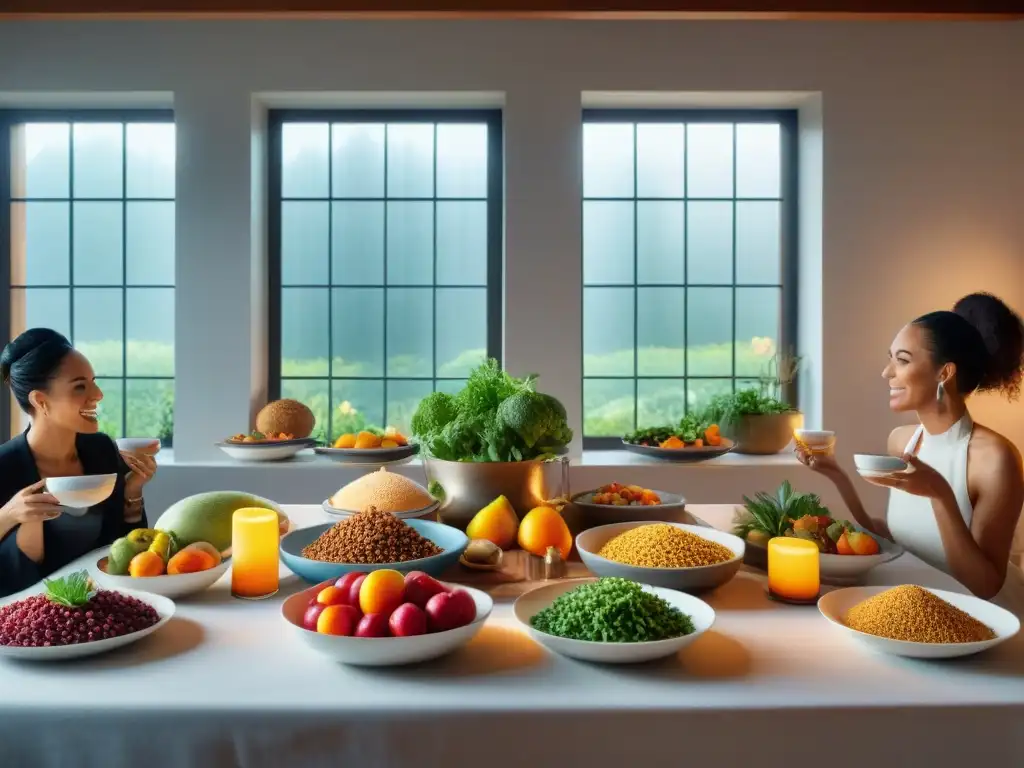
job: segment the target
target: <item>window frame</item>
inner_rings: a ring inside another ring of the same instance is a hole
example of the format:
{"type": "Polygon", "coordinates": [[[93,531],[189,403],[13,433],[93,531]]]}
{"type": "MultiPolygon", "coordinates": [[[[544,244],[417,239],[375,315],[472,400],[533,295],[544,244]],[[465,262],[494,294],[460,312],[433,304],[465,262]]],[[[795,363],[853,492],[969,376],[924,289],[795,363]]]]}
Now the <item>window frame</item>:
{"type": "MultiPolygon", "coordinates": [[[[780,321],[778,350],[783,351],[797,348],[798,333],[799,273],[798,233],[799,229],[799,113],[797,109],[607,108],[587,108],[582,111],[581,128],[588,123],[642,123],[649,124],[684,123],[771,123],[780,125],[780,321]]],[[[581,414],[580,430],[584,450],[624,450],[621,437],[587,436],[584,430],[586,415],[583,394],[587,379],[632,379],[634,386],[634,421],[637,415],[639,382],[644,379],[678,379],[685,387],[688,380],[705,378],[722,379],[727,377],[689,377],[638,376],[635,369],[632,377],[580,376],[581,414]]],[[[736,240],[733,236],[733,277],[731,282],[713,287],[731,289],[733,301],[731,310],[733,371],[731,377],[734,392],[737,379],[735,372],[736,344],[736,288],[751,287],[736,283],[736,240]]],[[[736,138],[733,132],[733,195],[727,199],[733,203],[747,199],[736,196],[736,138]]],[[[796,381],[784,386],[783,394],[792,404],[798,401],[796,381]]],[[[636,189],[637,151],[634,132],[634,195],[622,201],[641,201],[636,189]]],[[[634,304],[633,344],[635,356],[638,344],[637,308],[634,304]]],[[[582,212],[586,201],[602,198],[589,198],[580,194],[581,244],[583,231],[582,212]]],[[[585,355],[583,344],[583,325],[581,321],[581,363],[585,355]]],[[[636,222],[634,218],[634,263],[636,260],[636,222]]],[[[635,271],[633,283],[621,285],[637,290],[635,271]]],[[[684,288],[697,287],[684,279],[684,288]]],[[[687,244],[684,238],[683,255],[685,264],[687,244]]],[[[684,145],[684,159],[689,149],[689,142],[684,145]]],[[[581,296],[586,284],[581,275],[581,296]]],[[[684,345],[688,341],[684,323],[684,345]]],[[[680,198],[657,198],[672,201],[680,198]]],[[[692,200],[684,194],[683,201],[692,200]]],[[[734,236],[736,223],[733,218],[734,236]]]]}
{"type": "MultiPolygon", "coordinates": [[[[19,124],[35,122],[69,123],[175,123],[173,109],[154,108],[80,109],[38,108],[20,109],[0,109],[0,296],[7,297],[8,305],[0,314],[0,347],[11,341],[12,254],[10,213],[13,201],[11,182],[12,129],[19,124]]],[[[103,378],[120,380],[122,388],[120,426],[122,431],[126,431],[128,406],[127,383],[128,379],[174,381],[177,376],[127,376],[127,261],[125,257],[127,218],[122,216],[122,269],[120,286],[82,286],[90,288],[119,288],[122,292],[122,371],[120,376],[103,378]]],[[[6,439],[14,436],[10,387],[5,383],[0,383],[0,434],[6,439]]],[[[68,249],[72,266],[69,274],[70,316],[72,336],[74,328],[73,291],[75,287],[73,269],[74,247],[73,236],[68,249]]],[[[70,169],[68,205],[79,199],[74,196],[73,145],[69,156],[70,169]]],[[[122,197],[103,200],[124,202],[136,199],[127,197],[127,177],[123,176],[122,197]]],[[[127,144],[122,141],[122,173],[126,167],[127,144]]],[[[50,286],[27,286],[21,290],[35,287],[45,288],[50,286]]],[[[177,204],[177,189],[173,201],[177,204]]],[[[150,287],[145,285],[133,286],[140,288],[150,287]]]]}
{"type": "MultiPolygon", "coordinates": [[[[390,124],[431,123],[437,125],[449,123],[485,123],[488,128],[487,190],[486,319],[486,355],[503,361],[504,190],[503,113],[500,108],[468,109],[341,108],[337,109],[290,109],[270,110],[268,114],[268,233],[268,346],[267,389],[269,401],[281,398],[282,320],[282,291],[284,287],[282,279],[282,168],[281,159],[283,126],[288,123],[317,123],[338,124],[381,123],[390,124]]],[[[430,381],[435,388],[438,381],[459,380],[446,377],[408,377],[387,375],[386,343],[383,375],[367,377],[333,377],[333,304],[329,303],[328,328],[328,373],[326,377],[285,377],[290,380],[328,381],[329,402],[325,437],[329,442],[333,422],[330,401],[331,383],[336,380],[382,381],[384,388],[384,416],[387,421],[387,381],[430,381]]],[[[437,326],[436,237],[436,203],[449,198],[437,198],[435,185],[435,196],[416,199],[435,203],[434,282],[415,287],[430,288],[434,294],[433,371],[436,375],[437,326]]],[[[331,187],[332,173],[329,169],[328,197],[310,199],[327,202],[360,200],[365,198],[335,198],[331,187]]],[[[385,243],[383,285],[357,286],[387,290],[390,286],[387,279],[387,247],[385,243]]],[[[328,282],[316,288],[335,289],[333,272],[329,265],[328,282]]],[[[405,198],[390,198],[385,196],[373,199],[384,203],[405,198]]],[[[385,175],[387,171],[387,147],[385,142],[385,175]]],[[[436,186],[436,130],[434,161],[436,186]]],[[[332,235],[329,215],[328,239],[332,235]]]]}

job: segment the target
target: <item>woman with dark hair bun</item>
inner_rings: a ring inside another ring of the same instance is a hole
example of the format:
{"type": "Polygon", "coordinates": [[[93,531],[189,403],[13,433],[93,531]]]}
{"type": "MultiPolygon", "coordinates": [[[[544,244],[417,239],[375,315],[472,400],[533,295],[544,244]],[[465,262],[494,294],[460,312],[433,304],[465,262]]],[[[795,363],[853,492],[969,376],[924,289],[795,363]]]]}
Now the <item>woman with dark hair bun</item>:
{"type": "Polygon", "coordinates": [[[25,589],[94,548],[109,544],[136,527],[147,527],[142,490],[155,473],[155,460],[147,453],[120,453],[111,439],[98,431],[97,407],[103,396],[88,360],[55,330],[37,328],[25,331],[5,347],[0,358],[0,379],[9,386],[16,400],[31,421],[29,429],[0,446],[0,597],[25,589]],[[80,517],[62,516],[58,500],[45,491],[45,478],[117,473],[117,481],[112,495],[80,517]]]}
{"type": "Polygon", "coordinates": [[[888,452],[909,462],[909,470],[868,480],[891,489],[887,515],[882,518],[868,516],[850,479],[831,456],[817,456],[798,450],[800,461],[833,481],[857,522],[878,534],[894,540],[925,561],[953,576],[972,592],[1024,616],[1024,576],[1018,566],[1009,562],[1011,545],[1024,502],[1024,471],[1020,452],[1009,440],[991,429],[973,422],[965,400],[975,392],[998,392],[1012,401],[1019,397],[1024,366],[1024,326],[1020,317],[997,297],[978,292],[960,299],[952,310],[925,314],[900,330],[893,341],[882,376],[888,383],[890,409],[900,412],[915,411],[920,425],[900,426],[889,435],[888,452]]]}

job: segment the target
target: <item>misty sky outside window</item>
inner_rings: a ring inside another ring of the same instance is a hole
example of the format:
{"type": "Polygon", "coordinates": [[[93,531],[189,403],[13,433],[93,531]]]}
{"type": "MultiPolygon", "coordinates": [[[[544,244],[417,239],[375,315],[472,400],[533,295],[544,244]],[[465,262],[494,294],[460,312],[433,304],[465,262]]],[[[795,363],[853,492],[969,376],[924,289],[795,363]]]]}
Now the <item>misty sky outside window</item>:
{"type": "Polygon", "coordinates": [[[636,428],[676,422],[686,413],[702,406],[714,395],[752,384],[779,348],[782,305],[781,225],[783,212],[781,132],[778,122],[687,122],[684,115],[675,122],[634,122],[605,114],[600,122],[585,122],[583,129],[583,269],[584,437],[620,437],[636,428]]]}
{"type": "Polygon", "coordinates": [[[501,203],[489,196],[489,124],[471,121],[370,122],[356,114],[350,122],[284,122],[281,127],[280,160],[280,204],[280,396],[301,400],[315,411],[318,437],[332,439],[368,426],[395,426],[405,431],[420,399],[435,389],[458,391],[470,371],[488,356],[488,275],[490,207],[501,203]]]}
{"type": "MultiPolygon", "coordinates": [[[[100,428],[112,436],[160,437],[167,445],[172,440],[174,387],[175,131],[173,122],[134,122],[129,120],[27,122],[14,125],[11,134],[11,337],[30,327],[47,326],[67,335],[91,362],[105,397],[100,406],[100,428]]],[[[12,422],[15,431],[28,425],[15,404],[11,406],[12,422]]]]}

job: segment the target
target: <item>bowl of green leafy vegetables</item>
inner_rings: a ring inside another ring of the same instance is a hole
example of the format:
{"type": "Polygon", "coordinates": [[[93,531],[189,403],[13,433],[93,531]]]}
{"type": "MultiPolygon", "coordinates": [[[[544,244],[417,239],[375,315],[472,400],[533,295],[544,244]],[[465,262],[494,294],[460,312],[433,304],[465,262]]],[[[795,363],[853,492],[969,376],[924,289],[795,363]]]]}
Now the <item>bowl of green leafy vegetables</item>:
{"type": "Polygon", "coordinates": [[[607,577],[598,579],[565,580],[529,591],[518,598],[513,607],[514,616],[532,638],[553,652],[579,660],[602,663],[639,663],[674,655],[712,627],[716,618],[713,608],[701,599],[679,591],[640,584],[623,578],[607,577]]]}
{"type": "Polygon", "coordinates": [[[489,359],[472,371],[463,389],[456,393],[434,392],[421,400],[411,422],[412,432],[418,443],[431,493],[442,502],[438,513],[445,523],[464,528],[476,513],[499,496],[505,496],[520,517],[538,505],[568,493],[566,463],[562,459],[573,436],[564,406],[554,397],[537,390],[537,376],[514,377],[502,369],[496,360],[489,359]]]}

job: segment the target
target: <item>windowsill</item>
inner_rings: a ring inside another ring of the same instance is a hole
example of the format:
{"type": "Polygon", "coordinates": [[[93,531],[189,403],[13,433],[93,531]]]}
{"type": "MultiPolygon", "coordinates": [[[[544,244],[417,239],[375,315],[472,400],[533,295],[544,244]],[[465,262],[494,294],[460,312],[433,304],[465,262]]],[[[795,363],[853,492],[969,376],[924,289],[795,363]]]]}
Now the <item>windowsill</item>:
{"type": "MultiPolygon", "coordinates": [[[[585,450],[581,458],[573,457],[570,464],[575,467],[662,467],[677,470],[694,470],[781,467],[797,466],[799,462],[791,452],[784,451],[774,455],[750,455],[731,453],[718,458],[699,462],[671,462],[646,457],[623,450],[585,450]]],[[[157,455],[158,464],[164,466],[204,468],[249,469],[260,471],[308,471],[327,470],[334,471],[359,469],[358,465],[344,464],[317,455],[309,451],[302,451],[291,460],[268,462],[240,462],[229,458],[200,461],[176,461],[173,449],[164,449],[157,455]]],[[[422,462],[417,457],[401,466],[419,466],[422,462]]]]}

